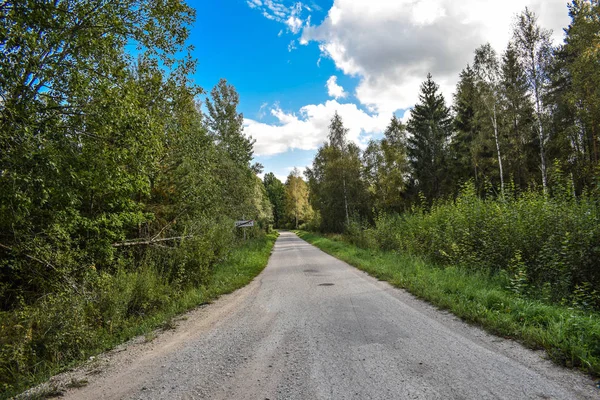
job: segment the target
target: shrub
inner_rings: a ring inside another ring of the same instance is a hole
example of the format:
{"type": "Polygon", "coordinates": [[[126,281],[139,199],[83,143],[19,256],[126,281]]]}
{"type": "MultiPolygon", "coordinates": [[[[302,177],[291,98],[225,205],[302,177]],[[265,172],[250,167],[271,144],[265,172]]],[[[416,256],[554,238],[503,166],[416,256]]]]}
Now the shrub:
{"type": "MultiPolygon", "coordinates": [[[[598,204],[591,196],[576,199],[572,196],[560,196],[552,199],[535,192],[528,192],[513,198],[481,199],[476,196],[473,186],[468,183],[455,201],[441,201],[435,204],[426,212],[419,209],[400,215],[380,215],[376,217],[373,236],[381,249],[405,252],[426,257],[437,264],[446,265],[461,265],[467,268],[494,274],[500,271],[507,271],[512,281],[511,291],[523,292],[527,286],[534,288],[528,293],[557,302],[566,302],[598,309],[599,298],[597,291],[582,288],[600,288],[600,269],[598,265],[600,258],[600,216],[598,204]],[[543,289],[551,284],[552,291],[543,289]],[[581,300],[585,290],[585,301],[581,300]]],[[[360,245],[358,227],[350,225],[348,233],[352,242],[360,245]]]]}

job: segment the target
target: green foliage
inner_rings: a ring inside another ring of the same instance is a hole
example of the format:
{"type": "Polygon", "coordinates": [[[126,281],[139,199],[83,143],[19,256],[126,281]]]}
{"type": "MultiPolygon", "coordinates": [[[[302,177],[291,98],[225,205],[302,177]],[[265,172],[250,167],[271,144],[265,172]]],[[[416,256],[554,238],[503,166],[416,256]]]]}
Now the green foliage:
{"type": "Polygon", "coordinates": [[[207,125],[211,133],[216,139],[219,147],[226,151],[229,157],[235,164],[243,167],[248,165],[252,158],[254,140],[250,137],[246,137],[243,133],[243,115],[236,110],[239,103],[239,96],[233,86],[229,85],[225,79],[221,79],[217,85],[211,90],[211,98],[206,100],[206,106],[208,110],[207,121],[207,125]]]}
{"type": "Polygon", "coordinates": [[[578,199],[571,197],[549,199],[540,193],[528,192],[515,198],[506,198],[498,200],[477,198],[473,184],[464,185],[462,193],[456,201],[442,201],[435,203],[429,212],[412,212],[400,216],[381,215],[375,219],[374,236],[382,249],[390,249],[426,257],[436,263],[446,265],[461,265],[471,270],[492,273],[505,270],[510,278],[510,288],[516,293],[535,296],[544,292],[545,285],[551,285],[552,291],[550,300],[556,302],[567,301],[573,297],[575,288],[585,285],[600,286],[600,277],[595,260],[600,256],[598,244],[600,237],[600,210],[594,199],[585,197],[578,199]]]}
{"type": "MultiPolygon", "coordinates": [[[[66,291],[49,295],[30,305],[25,304],[9,312],[1,311],[0,319],[0,399],[13,394],[78,361],[83,360],[134,336],[150,332],[159,327],[165,328],[175,315],[209,301],[222,294],[228,293],[248,283],[265,267],[277,235],[273,234],[239,244],[225,257],[211,267],[211,274],[204,277],[202,286],[183,287],[171,284],[159,266],[164,267],[163,260],[152,254],[146,254],[147,262],[142,264],[138,270],[132,271],[122,268],[111,274],[90,269],[89,285],[84,292],[66,291]]],[[[201,249],[193,245],[181,256],[176,249],[169,253],[179,259],[202,260],[204,256],[201,249]]]]}
{"type": "Polygon", "coordinates": [[[181,0],[104,2],[59,0],[32,2],[10,2],[1,5],[0,116],[0,309],[2,321],[0,344],[0,384],[3,389],[20,388],[50,372],[131,335],[135,325],[166,312],[194,290],[210,283],[217,265],[225,260],[236,240],[233,221],[244,216],[259,221],[248,237],[261,239],[273,216],[264,186],[251,165],[254,141],[243,134],[243,116],[236,110],[240,98],[234,88],[222,79],[206,101],[209,115],[202,115],[198,96],[204,91],[189,81],[195,65],[185,44],[195,12],[181,0]],[[136,44],[136,58],[125,49],[136,44]]]}
{"type": "Polygon", "coordinates": [[[422,192],[429,201],[448,192],[448,174],[444,165],[450,160],[449,149],[450,138],[452,134],[452,117],[449,109],[446,105],[443,95],[439,91],[439,87],[433,80],[429,73],[426,81],[422,83],[419,98],[419,103],[412,109],[410,118],[407,125],[408,132],[412,135],[407,141],[408,155],[411,163],[413,178],[415,182],[416,190],[422,192]]]}
{"type": "Polygon", "coordinates": [[[517,251],[513,259],[511,259],[507,268],[507,272],[509,273],[509,282],[508,289],[514,293],[520,295],[525,295],[529,286],[527,274],[527,267],[523,261],[520,251],[517,251]]]}
{"type": "Polygon", "coordinates": [[[367,201],[368,195],[365,184],[361,178],[362,166],[360,155],[360,149],[353,143],[348,143],[346,136],[348,130],[344,127],[342,119],[336,112],[331,121],[329,128],[329,141],[319,149],[313,163],[312,168],[308,168],[306,173],[310,191],[310,198],[313,209],[320,213],[321,230],[333,232],[343,232],[345,226],[349,223],[351,215],[363,216],[368,214],[367,201]]]}
{"type": "Polygon", "coordinates": [[[406,144],[406,127],[394,115],[390,123],[384,132],[384,138],[379,141],[371,141],[363,154],[363,160],[364,168],[363,175],[366,182],[372,203],[377,211],[399,212],[406,206],[404,193],[408,185],[407,178],[409,171],[406,144]]]}
{"type": "Polygon", "coordinates": [[[285,216],[285,188],[282,182],[278,179],[277,179],[273,173],[265,174],[263,182],[269,199],[272,205],[273,213],[273,220],[275,227],[279,228],[282,227],[285,216]]]}
{"type": "Polygon", "coordinates": [[[312,219],[313,212],[309,202],[309,198],[308,185],[302,178],[298,169],[296,167],[289,175],[286,181],[285,186],[284,208],[286,216],[294,228],[298,229],[299,225],[312,219]]]}
{"type": "Polygon", "coordinates": [[[478,324],[495,334],[515,338],[534,348],[544,348],[555,362],[572,367],[576,367],[593,374],[600,374],[600,316],[596,313],[583,312],[562,305],[550,305],[538,300],[515,294],[507,289],[507,279],[501,275],[490,276],[486,271],[450,266],[442,268],[413,255],[397,252],[382,251],[375,248],[363,249],[341,240],[339,236],[328,238],[300,231],[299,236],[322,249],[381,280],[385,280],[397,287],[403,288],[417,296],[453,313],[464,320],[478,324]]]}

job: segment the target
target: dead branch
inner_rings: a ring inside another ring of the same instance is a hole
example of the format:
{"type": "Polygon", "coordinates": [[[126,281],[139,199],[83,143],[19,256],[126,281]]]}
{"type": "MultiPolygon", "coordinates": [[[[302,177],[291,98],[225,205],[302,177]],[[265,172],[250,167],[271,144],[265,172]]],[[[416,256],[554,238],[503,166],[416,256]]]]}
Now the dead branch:
{"type": "Polygon", "coordinates": [[[146,240],[142,241],[138,240],[121,242],[112,244],[113,247],[122,247],[142,245],[152,245],[161,242],[177,240],[181,240],[189,238],[193,238],[193,236],[189,235],[187,236],[183,236],[167,238],[155,239],[146,240]]]}

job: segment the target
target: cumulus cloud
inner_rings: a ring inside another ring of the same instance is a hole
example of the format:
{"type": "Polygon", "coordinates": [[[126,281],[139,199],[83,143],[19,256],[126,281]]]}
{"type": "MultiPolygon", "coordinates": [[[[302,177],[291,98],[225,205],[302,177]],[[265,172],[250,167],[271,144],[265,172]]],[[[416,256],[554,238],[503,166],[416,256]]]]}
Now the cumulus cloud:
{"type": "Polygon", "coordinates": [[[335,0],[325,20],[319,26],[306,26],[302,31],[301,44],[317,42],[323,56],[331,58],[335,64],[344,74],[361,78],[356,90],[356,98],[372,110],[386,112],[410,107],[416,103],[420,84],[430,71],[448,99],[453,91],[461,69],[472,60],[473,51],[480,45],[489,42],[500,52],[504,49],[511,35],[511,26],[515,15],[528,6],[540,16],[539,22],[545,27],[554,30],[556,40],[562,39],[562,28],[568,24],[569,20],[564,0],[467,0],[460,2],[448,0],[335,0]]]}
{"type": "Polygon", "coordinates": [[[334,99],[345,98],[348,94],[345,92],[343,87],[337,84],[337,77],[335,76],[331,76],[327,81],[325,87],[326,85],[328,92],[328,96],[336,98],[334,99]]]}
{"type": "MultiPolygon", "coordinates": [[[[286,112],[275,106],[269,111],[277,122],[269,124],[250,119],[245,119],[245,130],[257,140],[255,147],[255,155],[272,155],[293,149],[314,150],[326,140],[331,116],[337,110],[350,130],[349,139],[364,147],[370,136],[383,132],[393,111],[409,109],[418,101],[419,86],[431,72],[449,103],[461,70],[472,61],[474,49],[489,41],[499,53],[504,50],[511,36],[511,27],[516,15],[527,6],[539,16],[539,22],[544,28],[553,29],[556,43],[561,42],[563,35],[562,28],[568,25],[569,19],[565,0],[464,0],[460,2],[449,0],[335,0],[326,17],[319,25],[311,26],[310,17],[302,14],[318,8],[313,2],[310,7],[299,3],[287,7],[281,0],[248,0],[248,5],[260,11],[267,17],[284,25],[286,30],[299,36],[290,45],[290,51],[297,42],[303,45],[318,44],[322,57],[330,58],[343,74],[358,78],[359,82],[353,94],[368,111],[364,111],[353,104],[340,104],[337,100],[346,96],[347,92],[337,82],[337,76],[330,76],[326,85],[329,96],[335,99],[321,104],[303,106],[297,114],[286,112]]],[[[400,118],[406,123],[410,115],[409,110],[400,118]]]]}
{"type": "Polygon", "coordinates": [[[348,139],[364,148],[372,135],[383,131],[389,122],[392,115],[376,114],[372,115],[360,109],[354,104],[342,104],[333,99],[322,104],[305,106],[300,109],[298,114],[285,112],[279,106],[274,106],[271,110],[271,115],[277,120],[277,124],[268,124],[250,119],[244,119],[244,132],[257,140],[254,147],[255,155],[260,156],[272,155],[285,152],[292,149],[309,150],[315,150],[327,140],[329,124],[336,110],[341,117],[345,126],[349,128],[348,139]]]}

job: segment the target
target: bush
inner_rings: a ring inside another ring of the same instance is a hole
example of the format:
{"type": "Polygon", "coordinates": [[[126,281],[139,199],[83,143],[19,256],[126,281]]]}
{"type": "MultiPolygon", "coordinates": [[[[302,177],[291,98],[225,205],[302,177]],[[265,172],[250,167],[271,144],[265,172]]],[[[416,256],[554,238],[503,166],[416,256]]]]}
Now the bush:
{"type": "MultiPolygon", "coordinates": [[[[590,288],[600,288],[600,269],[598,265],[600,258],[600,216],[598,204],[591,196],[575,199],[571,196],[548,198],[539,193],[529,192],[513,198],[499,199],[481,199],[476,196],[473,186],[468,183],[455,201],[446,201],[435,203],[428,212],[417,210],[401,215],[380,215],[375,218],[374,240],[383,250],[395,250],[423,256],[440,265],[460,265],[470,269],[492,273],[507,271],[513,280],[512,290],[523,291],[525,286],[530,286],[529,295],[541,297],[548,296],[552,302],[565,302],[592,309],[600,309],[600,295],[590,288]],[[553,290],[546,290],[549,284],[553,290]]],[[[364,236],[353,224],[348,231],[350,241],[358,245],[364,236]]]]}
{"type": "Polygon", "coordinates": [[[41,296],[34,302],[21,301],[20,305],[11,311],[0,311],[0,398],[32,385],[75,361],[85,359],[143,331],[147,327],[156,327],[166,316],[175,314],[210,298],[235,289],[247,283],[265,266],[275,235],[266,236],[258,229],[250,230],[249,235],[258,238],[237,243],[229,223],[206,230],[206,236],[183,241],[176,247],[148,247],[137,261],[133,256],[121,258],[113,270],[97,270],[94,266],[83,269],[81,283],[73,287],[63,286],[62,290],[41,296]]]}

